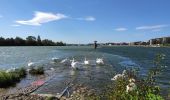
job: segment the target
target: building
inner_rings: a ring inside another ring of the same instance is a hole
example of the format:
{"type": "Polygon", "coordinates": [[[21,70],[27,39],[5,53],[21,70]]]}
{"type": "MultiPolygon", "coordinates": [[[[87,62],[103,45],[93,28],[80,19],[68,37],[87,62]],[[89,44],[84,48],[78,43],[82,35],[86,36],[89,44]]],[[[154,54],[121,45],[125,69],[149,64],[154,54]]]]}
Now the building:
{"type": "Polygon", "coordinates": [[[149,40],[149,44],[152,45],[165,44],[170,44],[170,37],[161,37],[163,38],[159,38],[151,39],[149,40]]]}

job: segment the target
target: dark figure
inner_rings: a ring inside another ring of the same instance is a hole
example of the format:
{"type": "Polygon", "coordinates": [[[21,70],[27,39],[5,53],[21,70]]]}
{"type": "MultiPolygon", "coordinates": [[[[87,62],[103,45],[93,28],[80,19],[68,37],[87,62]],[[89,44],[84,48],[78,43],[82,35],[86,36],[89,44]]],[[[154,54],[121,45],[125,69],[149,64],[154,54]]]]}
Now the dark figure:
{"type": "Polygon", "coordinates": [[[94,47],[96,50],[97,46],[97,41],[94,41],[94,47]]]}

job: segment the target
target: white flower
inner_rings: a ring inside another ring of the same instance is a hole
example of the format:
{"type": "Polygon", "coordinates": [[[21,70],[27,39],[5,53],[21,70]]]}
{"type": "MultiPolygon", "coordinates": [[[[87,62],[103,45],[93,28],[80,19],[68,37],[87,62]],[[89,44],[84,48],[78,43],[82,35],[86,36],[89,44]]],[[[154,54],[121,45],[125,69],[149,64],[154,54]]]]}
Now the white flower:
{"type": "Polygon", "coordinates": [[[129,80],[130,84],[131,82],[135,82],[135,79],[134,78],[130,78],[129,80]]]}
{"type": "Polygon", "coordinates": [[[127,71],[125,70],[123,70],[122,74],[124,77],[127,73],[127,71]]]}
{"type": "Polygon", "coordinates": [[[110,79],[112,80],[116,80],[123,77],[123,75],[122,74],[118,74],[116,75],[112,78],[110,79]]]}
{"type": "Polygon", "coordinates": [[[136,84],[133,82],[129,83],[126,87],[126,92],[128,92],[136,90],[137,88],[136,84]]]}

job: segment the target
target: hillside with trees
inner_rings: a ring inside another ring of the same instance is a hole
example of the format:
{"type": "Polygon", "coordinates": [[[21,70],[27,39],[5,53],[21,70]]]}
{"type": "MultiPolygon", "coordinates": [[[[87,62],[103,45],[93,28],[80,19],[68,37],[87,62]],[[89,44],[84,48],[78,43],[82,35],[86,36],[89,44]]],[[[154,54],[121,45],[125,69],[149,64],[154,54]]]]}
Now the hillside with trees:
{"type": "Polygon", "coordinates": [[[51,40],[47,39],[41,40],[41,38],[39,35],[37,38],[34,36],[29,36],[25,39],[24,39],[20,37],[12,38],[8,38],[0,37],[0,46],[66,46],[66,44],[61,41],[59,42],[55,42],[51,40]]]}

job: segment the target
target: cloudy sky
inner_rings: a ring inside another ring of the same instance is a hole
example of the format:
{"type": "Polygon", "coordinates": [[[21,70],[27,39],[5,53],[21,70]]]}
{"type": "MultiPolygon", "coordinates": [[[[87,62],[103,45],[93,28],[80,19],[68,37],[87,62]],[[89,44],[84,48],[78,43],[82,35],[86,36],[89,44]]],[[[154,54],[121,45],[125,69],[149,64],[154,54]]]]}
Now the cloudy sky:
{"type": "Polygon", "coordinates": [[[63,41],[69,43],[88,43],[92,42],[96,40],[100,42],[124,42],[141,41],[145,41],[151,38],[167,36],[170,36],[170,0],[0,0],[0,36],[6,37],[14,37],[19,36],[24,38],[29,35],[33,35],[35,36],[39,35],[43,38],[47,38],[56,41],[63,41]]]}

